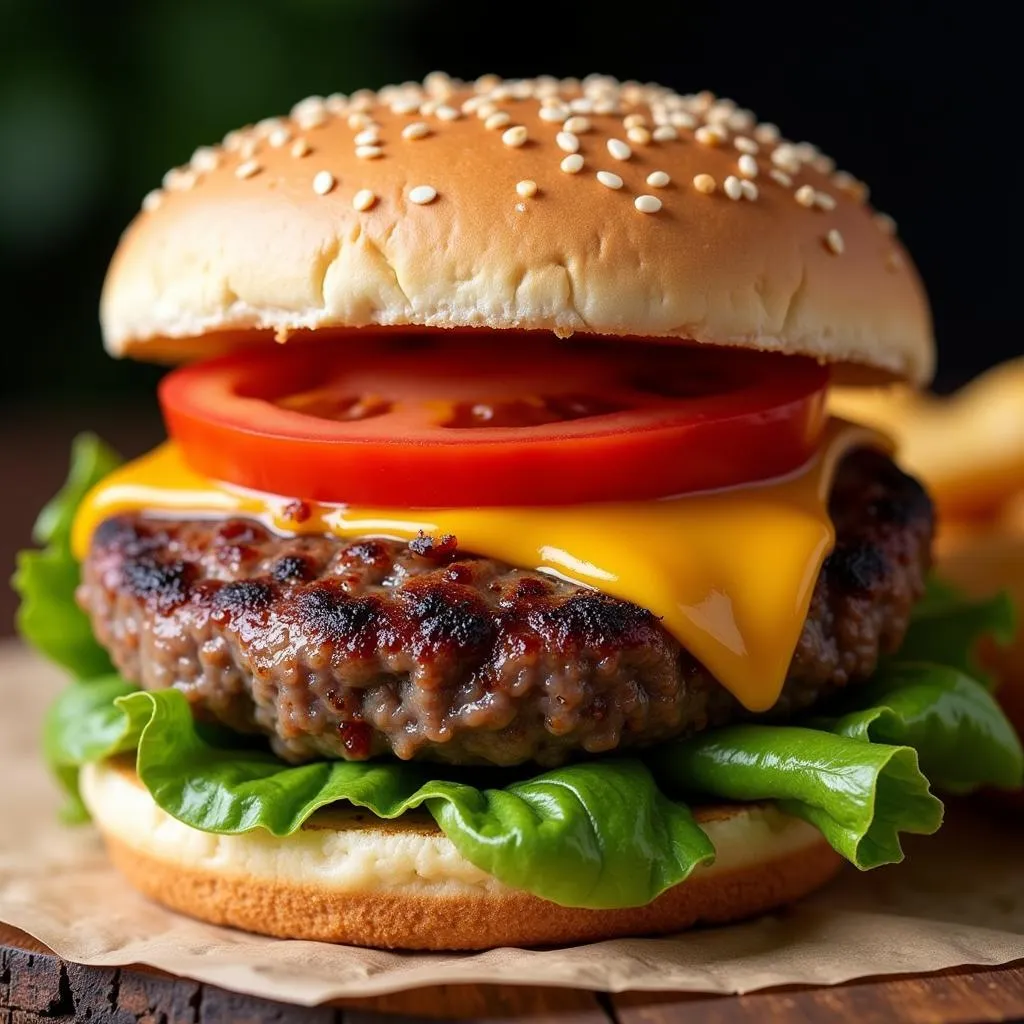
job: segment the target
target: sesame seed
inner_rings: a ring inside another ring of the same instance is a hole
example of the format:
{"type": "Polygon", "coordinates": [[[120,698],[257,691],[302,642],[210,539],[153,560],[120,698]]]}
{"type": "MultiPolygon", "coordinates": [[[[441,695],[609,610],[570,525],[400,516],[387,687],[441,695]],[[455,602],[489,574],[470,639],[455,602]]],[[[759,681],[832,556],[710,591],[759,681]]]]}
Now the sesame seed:
{"type": "Polygon", "coordinates": [[[830,195],[821,191],[815,191],[815,205],[826,211],[834,210],[836,206],[836,200],[830,195]]]}
{"type": "Polygon", "coordinates": [[[617,190],[623,188],[623,179],[618,175],[612,172],[601,170],[596,173],[596,177],[598,182],[610,189],[617,190]]]}
{"type": "Polygon", "coordinates": [[[622,161],[630,159],[632,155],[632,151],[629,145],[625,142],[615,138],[607,140],[607,147],[608,151],[613,158],[622,161]]]}
{"type": "Polygon", "coordinates": [[[826,155],[819,155],[811,161],[811,166],[820,173],[825,174],[829,174],[835,170],[835,160],[826,155]]]}
{"type": "Polygon", "coordinates": [[[398,116],[408,116],[418,112],[420,101],[417,97],[397,101],[392,105],[391,109],[394,114],[398,116]]]}
{"type": "Polygon", "coordinates": [[[845,249],[845,245],[843,237],[837,229],[830,229],[825,237],[825,242],[828,249],[836,255],[842,254],[845,249]]]}
{"type": "Polygon", "coordinates": [[[361,159],[375,159],[383,156],[383,149],[375,145],[362,145],[355,148],[355,155],[361,159]]]}
{"type": "Polygon", "coordinates": [[[647,214],[653,214],[658,212],[662,207],[662,201],[657,197],[650,195],[639,195],[634,201],[634,206],[639,212],[647,214]]]}
{"type": "Polygon", "coordinates": [[[516,191],[518,195],[524,198],[530,198],[536,195],[538,191],[537,183],[531,179],[520,180],[516,185],[516,191]]]}
{"type": "Polygon", "coordinates": [[[883,233],[892,236],[897,233],[897,225],[894,219],[887,214],[881,212],[874,215],[874,219],[875,223],[883,233]]]}
{"type": "Polygon", "coordinates": [[[852,175],[842,171],[837,171],[832,178],[833,184],[842,191],[852,197],[859,202],[863,202],[867,200],[869,192],[867,186],[852,175]]]}
{"type": "Polygon", "coordinates": [[[229,152],[237,151],[241,144],[244,138],[243,132],[237,130],[232,130],[227,133],[222,140],[222,144],[225,150],[229,152]]]}
{"type": "Polygon", "coordinates": [[[806,184],[799,187],[794,194],[794,197],[799,204],[808,208],[813,207],[815,203],[816,192],[812,186],[806,184]]]}
{"type": "Polygon", "coordinates": [[[639,126],[628,129],[627,133],[627,138],[632,142],[639,145],[646,145],[650,143],[652,138],[651,132],[646,127],[639,126]]]}
{"type": "Polygon", "coordinates": [[[487,118],[484,123],[485,128],[492,130],[505,127],[511,122],[511,115],[504,111],[496,111],[487,118]]]}
{"type": "Polygon", "coordinates": [[[643,114],[635,113],[627,116],[623,119],[623,125],[626,130],[636,127],[641,127],[646,125],[647,121],[643,114]]]}
{"type": "Polygon", "coordinates": [[[352,94],[349,101],[349,107],[353,110],[359,112],[364,112],[371,108],[376,101],[376,95],[372,90],[366,89],[360,89],[352,94]]]}
{"type": "Polygon", "coordinates": [[[760,148],[757,142],[750,138],[745,136],[737,136],[733,141],[735,148],[745,154],[755,155],[759,152],[760,148]]]}
{"type": "Polygon", "coordinates": [[[752,180],[744,179],[740,181],[743,197],[751,201],[757,200],[759,193],[757,185],[752,180]]]}
{"type": "Polygon", "coordinates": [[[778,168],[771,168],[768,175],[779,184],[786,188],[790,188],[792,185],[792,178],[785,172],[778,168]]]}
{"type": "Polygon", "coordinates": [[[566,120],[563,126],[563,130],[577,134],[585,133],[589,131],[591,127],[591,122],[587,117],[580,115],[570,117],[566,120]]]}
{"type": "Polygon", "coordinates": [[[147,212],[151,212],[159,208],[163,201],[163,192],[159,189],[154,189],[147,193],[144,197],[141,204],[143,210],[147,212]]]}
{"type": "Polygon", "coordinates": [[[354,131],[358,131],[373,126],[375,122],[364,112],[357,112],[350,115],[347,120],[348,127],[354,131]]]}
{"type": "Polygon", "coordinates": [[[749,130],[755,122],[755,118],[752,112],[745,109],[734,111],[726,120],[727,125],[732,131],[741,132],[749,130]]]}
{"type": "Polygon", "coordinates": [[[801,162],[795,149],[792,145],[782,143],[771,153],[771,160],[773,164],[790,174],[796,174],[800,172],[802,168],[801,162]]]}
{"type": "Polygon", "coordinates": [[[713,193],[716,189],[716,181],[711,175],[704,173],[699,173],[693,179],[693,185],[699,192],[709,195],[713,193]]]}
{"type": "Polygon", "coordinates": [[[542,108],[539,113],[541,120],[550,123],[561,123],[565,121],[570,113],[569,109],[560,104],[557,106],[551,106],[542,108]]]}
{"type": "Polygon", "coordinates": [[[318,127],[326,122],[328,114],[324,100],[320,97],[309,97],[292,108],[290,116],[303,130],[318,127]]]}
{"type": "Polygon", "coordinates": [[[352,201],[352,205],[355,210],[362,212],[370,209],[377,202],[377,197],[374,192],[368,189],[361,189],[354,194],[352,201]]]}
{"type": "Polygon", "coordinates": [[[507,129],[503,133],[501,137],[503,143],[507,146],[515,148],[524,145],[528,138],[528,131],[526,127],[521,125],[517,125],[507,129]]]}
{"type": "Polygon", "coordinates": [[[361,131],[355,136],[353,141],[356,146],[370,146],[378,144],[380,140],[378,128],[372,127],[361,131]]]}
{"type": "Polygon", "coordinates": [[[670,175],[662,170],[657,170],[650,173],[646,179],[647,184],[653,187],[659,188],[666,187],[670,182],[670,175]]]}
{"type": "Polygon", "coordinates": [[[780,137],[780,132],[778,128],[775,124],[769,122],[765,122],[756,126],[753,130],[753,137],[760,143],[764,145],[771,145],[777,142],[780,137]]]}
{"type": "Polygon", "coordinates": [[[419,113],[423,116],[433,116],[441,104],[439,100],[431,99],[421,103],[419,107],[419,113]]]}
{"type": "Polygon", "coordinates": [[[656,141],[662,142],[669,141],[673,141],[678,139],[678,132],[676,128],[669,124],[665,124],[655,128],[652,134],[652,138],[656,141]]]}
{"type": "MultiPolygon", "coordinates": [[[[574,113],[583,114],[588,114],[592,113],[594,108],[592,100],[586,97],[578,97],[570,100],[570,108],[574,113]]],[[[574,130],[581,130],[579,129],[571,129],[574,130]]]]}
{"type": "Polygon", "coordinates": [[[414,140],[423,138],[429,134],[431,130],[428,124],[422,121],[418,121],[407,124],[402,131],[402,137],[407,140],[414,140]]]}
{"type": "Polygon", "coordinates": [[[445,104],[438,107],[435,114],[439,119],[448,122],[454,121],[460,119],[462,115],[460,111],[454,107],[445,104]]]}
{"type": "Polygon", "coordinates": [[[314,176],[312,184],[314,192],[320,195],[325,195],[334,189],[336,182],[334,176],[330,171],[325,170],[321,170],[314,176]]]}
{"type": "Polygon", "coordinates": [[[733,200],[740,200],[743,196],[743,191],[740,179],[731,175],[726,177],[723,184],[723,188],[727,196],[733,200]]]}
{"type": "Polygon", "coordinates": [[[572,132],[562,130],[556,136],[556,143],[562,151],[572,154],[578,152],[580,145],[578,137],[572,132]]]}
{"type": "Polygon", "coordinates": [[[282,120],[278,117],[269,117],[261,120],[255,125],[255,131],[258,137],[265,138],[273,131],[282,126],[282,120]]]}
{"type": "Polygon", "coordinates": [[[344,113],[347,107],[348,97],[341,93],[334,93],[325,98],[325,107],[331,114],[340,115],[344,113]]]}
{"type": "Polygon", "coordinates": [[[618,112],[618,105],[615,101],[608,99],[601,99],[594,102],[593,113],[600,115],[611,115],[618,112]]]}
{"type": "Polygon", "coordinates": [[[198,147],[191,157],[190,164],[193,170],[200,172],[208,172],[214,170],[218,166],[220,158],[218,152],[214,149],[210,147],[198,147]]]}
{"type": "Polygon", "coordinates": [[[687,130],[692,130],[696,128],[698,123],[697,118],[690,113],[685,111],[674,111],[670,116],[670,125],[687,130]]]}
{"type": "Polygon", "coordinates": [[[495,103],[488,101],[479,105],[476,110],[477,117],[482,120],[485,120],[498,112],[498,108],[495,103]]]}
{"type": "Polygon", "coordinates": [[[249,160],[235,167],[235,176],[241,179],[248,179],[259,173],[262,169],[261,165],[256,160],[249,160]]]}
{"type": "Polygon", "coordinates": [[[732,101],[724,99],[715,103],[706,111],[705,116],[706,121],[710,124],[724,124],[734,112],[735,106],[732,101]]]}
{"type": "Polygon", "coordinates": [[[258,146],[258,142],[255,138],[250,137],[243,139],[237,150],[240,159],[247,160],[255,156],[258,146]]]}
{"type": "Polygon", "coordinates": [[[437,197],[437,193],[435,189],[428,185],[421,185],[411,188],[407,194],[409,201],[417,205],[425,205],[434,201],[437,197]]]}
{"type": "Polygon", "coordinates": [[[801,161],[805,163],[810,163],[820,155],[819,151],[815,145],[805,141],[798,143],[794,147],[801,161]]]}
{"type": "Polygon", "coordinates": [[[723,130],[714,125],[703,125],[695,131],[695,138],[698,143],[709,146],[718,146],[727,141],[727,137],[723,130]]]}
{"type": "Polygon", "coordinates": [[[282,148],[291,138],[291,132],[285,126],[274,130],[268,137],[268,142],[271,147],[276,148],[282,148]]]}
{"type": "Polygon", "coordinates": [[[582,155],[575,153],[565,157],[560,164],[560,168],[563,172],[573,174],[577,173],[584,167],[584,159],[582,155]]]}
{"type": "Polygon", "coordinates": [[[307,155],[312,151],[310,146],[305,139],[299,138],[292,145],[290,152],[293,157],[301,158],[307,155]]]}
{"type": "Polygon", "coordinates": [[[759,168],[756,159],[750,154],[744,153],[738,159],[737,164],[740,174],[747,178],[751,179],[757,177],[759,168]]]}

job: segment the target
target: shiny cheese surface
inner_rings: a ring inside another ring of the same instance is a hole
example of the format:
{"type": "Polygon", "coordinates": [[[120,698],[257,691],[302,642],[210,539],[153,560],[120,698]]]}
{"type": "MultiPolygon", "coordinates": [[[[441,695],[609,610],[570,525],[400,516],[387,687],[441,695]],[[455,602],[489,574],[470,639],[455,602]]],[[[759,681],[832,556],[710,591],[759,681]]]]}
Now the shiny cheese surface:
{"type": "Polygon", "coordinates": [[[574,506],[425,510],[367,509],[336,505],[300,505],[293,499],[257,493],[210,480],[190,471],[178,446],[169,442],[114,472],[88,495],[77,515],[72,539],[77,557],[85,557],[93,531],[104,520],[119,513],[140,512],[168,518],[251,516],[279,534],[322,533],[344,538],[371,536],[407,540],[419,535],[454,534],[461,550],[560,576],[647,608],[749,710],[764,711],[777,701],[807,613],[817,575],[834,542],[834,530],[826,509],[837,462],[852,448],[867,445],[889,449],[887,441],[873,431],[833,418],[814,460],[792,475],[766,483],[652,501],[574,506]]]}

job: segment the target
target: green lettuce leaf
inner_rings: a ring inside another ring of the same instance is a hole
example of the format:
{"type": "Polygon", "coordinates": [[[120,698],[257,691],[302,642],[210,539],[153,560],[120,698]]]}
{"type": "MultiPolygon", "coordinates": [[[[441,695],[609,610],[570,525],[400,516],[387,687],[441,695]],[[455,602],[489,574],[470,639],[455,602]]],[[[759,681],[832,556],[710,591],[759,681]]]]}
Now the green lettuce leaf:
{"type": "Polygon", "coordinates": [[[74,685],[62,695],[48,725],[51,762],[66,769],[137,747],[137,774],[161,808],[185,823],[207,832],[238,833],[261,827],[275,835],[292,834],[316,809],[339,801],[366,808],[381,818],[393,818],[424,804],[456,848],[471,862],[508,885],[563,905],[605,908],[643,905],[714,857],[714,848],[687,808],[660,793],[645,765],[634,759],[610,759],[558,769],[497,789],[480,789],[464,781],[472,774],[406,762],[319,762],[293,767],[262,751],[217,749],[200,737],[185,697],[175,690],[122,693],[114,680],[74,685]],[[105,705],[99,689],[110,686],[105,705]]]}
{"type": "Polygon", "coordinates": [[[837,851],[858,868],[865,869],[902,860],[899,832],[930,834],[940,827],[943,809],[920,770],[916,753],[909,747],[869,743],[810,728],[767,725],[743,725],[714,730],[689,740],[666,744],[649,755],[648,761],[660,785],[672,795],[697,794],[740,801],[775,800],[782,809],[814,824],[837,851]]]}
{"type": "Polygon", "coordinates": [[[814,720],[817,726],[852,738],[914,748],[918,753],[922,770],[936,788],[955,793],[966,793],[986,785],[1014,790],[1024,784],[1024,752],[1017,734],[990,693],[978,682],[952,666],[895,662],[882,668],[868,683],[860,685],[844,699],[848,709],[837,718],[814,720]]]}
{"type": "Polygon", "coordinates": [[[116,699],[133,692],[137,689],[115,673],[85,683],[76,683],[66,688],[51,705],[44,722],[43,737],[43,752],[47,763],[69,798],[62,815],[70,822],[85,820],[88,816],[79,794],[78,779],[80,767],[85,764],[137,748],[142,726],[130,727],[126,712],[115,704],[116,699]]]}
{"type": "Polygon", "coordinates": [[[34,538],[43,549],[19,552],[13,584],[21,599],[17,615],[17,627],[22,636],[45,656],[66,668],[79,679],[100,676],[113,671],[109,656],[94,638],[88,617],[77,605],[73,596],[80,580],[80,568],[72,554],[70,544],[71,526],[78,507],[88,491],[121,463],[119,457],[94,435],[84,434],[76,438],[73,444],[70,472],[64,487],[42,510],[35,525],[34,538]]]}
{"type": "Polygon", "coordinates": [[[1002,644],[1010,643],[1015,635],[1016,619],[1014,605],[1008,594],[1003,591],[984,599],[971,599],[941,579],[933,577],[929,582],[925,597],[914,609],[909,627],[898,654],[892,659],[901,662],[922,662],[953,667],[976,679],[988,681],[974,658],[978,642],[986,634],[1002,644]]]}

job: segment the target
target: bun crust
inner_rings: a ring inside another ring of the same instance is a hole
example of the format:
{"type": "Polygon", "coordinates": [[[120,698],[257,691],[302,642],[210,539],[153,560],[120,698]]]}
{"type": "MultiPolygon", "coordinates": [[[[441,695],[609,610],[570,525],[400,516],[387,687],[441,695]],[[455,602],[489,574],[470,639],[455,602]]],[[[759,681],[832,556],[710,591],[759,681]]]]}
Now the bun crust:
{"type": "Polygon", "coordinates": [[[183,825],[159,810],[125,761],[90,766],[83,774],[83,795],[104,838],[113,863],[136,888],[155,901],[204,921],[281,937],[404,949],[476,949],[563,944],[677,931],[699,923],[725,923],[760,913],[797,899],[829,881],[843,862],[814,828],[765,804],[702,809],[696,815],[718,848],[718,860],[644,907],[612,910],[569,909],[507,887],[465,862],[428,817],[385,822],[360,813],[319,812],[296,835],[279,839],[260,831],[234,836],[214,836],[183,825]]]}
{"type": "Polygon", "coordinates": [[[797,353],[922,384],[933,372],[930,309],[915,270],[886,220],[867,207],[864,187],[805,142],[794,146],[729,101],[604,79],[504,81],[490,78],[466,85],[435,74],[425,84],[303,102],[287,116],[228,135],[223,146],[199,149],[188,166],[172,170],[125,234],[109,268],[100,313],[107,347],[112,354],[174,362],[262,340],[365,327],[516,328],[675,339],[797,353]]]}

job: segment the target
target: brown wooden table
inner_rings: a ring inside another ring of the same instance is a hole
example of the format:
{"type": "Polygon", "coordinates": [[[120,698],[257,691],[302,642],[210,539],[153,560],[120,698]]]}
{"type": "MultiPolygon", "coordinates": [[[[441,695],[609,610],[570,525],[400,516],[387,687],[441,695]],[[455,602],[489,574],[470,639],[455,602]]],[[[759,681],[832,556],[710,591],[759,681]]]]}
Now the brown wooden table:
{"type": "Polygon", "coordinates": [[[773,989],[742,996],[666,993],[598,994],[567,989],[502,986],[447,986],[358,1000],[343,1000],[315,1008],[297,1007],[238,994],[142,967],[110,968],[84,967],[63,961],[28,935],[0,924],[0,1024],[52,1024],[69,1021],[89,1021],[93,1024],[399,1024],[416,1020],[455,1019],[477,1022],[516,1019],[536,1024],[660,1024],[682,1020],[689,1024],[779,1024],[848,1021],[864,1024],[898,1021],[935,1024],[972,1024],[991,1021],[1024,1021],[1024,960],[999,968],[949,970],[930,975],[858,980],[840,986],[773,989]]]}

